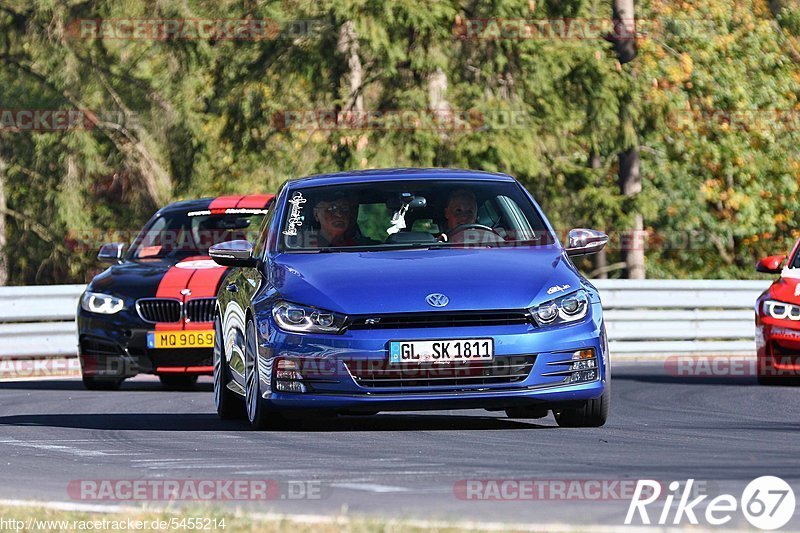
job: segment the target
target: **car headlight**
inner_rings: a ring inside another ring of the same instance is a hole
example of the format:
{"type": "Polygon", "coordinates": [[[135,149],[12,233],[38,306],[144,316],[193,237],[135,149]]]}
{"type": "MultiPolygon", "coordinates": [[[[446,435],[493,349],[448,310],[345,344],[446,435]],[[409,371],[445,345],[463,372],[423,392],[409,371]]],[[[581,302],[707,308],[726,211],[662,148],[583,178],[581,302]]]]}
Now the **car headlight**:
{"type": "Polygon", "coordinates": [[[786,319],[796,321],[800,321],[800,306],[774,300],[765,300],[763,303],[763,313],[775,319],[782,320],[786,319]]]}
{"type": "Polygon", "coordinates": [[[114,314],[124,309],[124,300],[120,298],[111,295],[86,291],[82,296],[80,304],[82,309],[88,312],[103,314],[114,314]]]}
{"type": "Polygon", "coordinates": [[[272,312],[274,318],[280,328],[286,331],[302,333],[339,333],[345,323],[345,317],[339,314],[324,310],[287,302],[280,301],[274,306],[272,312]]]}
{"type": "Polygon", "coordinates": [[[572,293],[544,303],[529,310],[538,326],[563,324],[574,322],[582,319],[587,315],[589,307],[589,299],[585,290],[581,289],[572,293]]]}

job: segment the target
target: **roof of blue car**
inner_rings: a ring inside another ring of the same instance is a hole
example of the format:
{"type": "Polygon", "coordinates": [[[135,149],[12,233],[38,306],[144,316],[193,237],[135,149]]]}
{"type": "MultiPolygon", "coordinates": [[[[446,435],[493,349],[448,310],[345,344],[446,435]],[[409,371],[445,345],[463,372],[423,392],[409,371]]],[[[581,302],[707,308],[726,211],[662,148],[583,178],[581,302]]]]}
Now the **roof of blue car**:
{"type": "Polygon", "coordinates": [[[512,177],[506,174],[481,171],[446,168],[389,168],[387,169],[377,169],[341,172],[308,176],[291,179],[292,183],[301,183],[305,185],[330,185],[339,183],[390,180],[439,179],[444,180],[476,180],[515,181],[512,177]]]}

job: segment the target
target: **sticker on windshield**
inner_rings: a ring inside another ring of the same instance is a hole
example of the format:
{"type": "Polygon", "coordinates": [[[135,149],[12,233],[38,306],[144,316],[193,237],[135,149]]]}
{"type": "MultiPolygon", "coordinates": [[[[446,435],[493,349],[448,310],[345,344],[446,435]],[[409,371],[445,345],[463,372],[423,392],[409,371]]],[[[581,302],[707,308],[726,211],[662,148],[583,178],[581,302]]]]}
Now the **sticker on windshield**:
{"type": "Polygon", "coordinates": [[[284,235],[291,236],[296,236],[298,233],[296,229],[303,226],[302,213],[302,204],[306,203],[307,199],[303,197],[302,192],[295,192],[292,198],[288,202],[292,205],[287,222],[287,227],[283,232],[284,235]]]}

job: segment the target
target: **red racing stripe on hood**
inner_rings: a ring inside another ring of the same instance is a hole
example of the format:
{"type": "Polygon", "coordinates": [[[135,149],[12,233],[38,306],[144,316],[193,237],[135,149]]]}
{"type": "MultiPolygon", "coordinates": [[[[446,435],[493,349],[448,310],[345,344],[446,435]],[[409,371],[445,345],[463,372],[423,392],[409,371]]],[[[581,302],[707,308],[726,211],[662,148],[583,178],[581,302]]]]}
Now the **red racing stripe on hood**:
{"type": "MultiPolygon", "coordinates": [[[[156,292],[156,298],[168,298],[177,299],[183,302],[185,297],[181,292],[187,288],[190,281],[195,272],[194,269],[178,267],[179,263],[169,268],[162,278],[156,292]]],[[[183,329],[183,320],[178,323],[157,323],[154,328],[159,331],[174,331],[183,329]]]]}
{"type": "MultiPolygon", "coordinates": [[[[170,298],[177,299],[185,304],[187,298],[210,297],[216,295],[216,289],[220,279],[227,269],[216,264],[207,256],[194,256],[185,259],[170,267],[161,280],[156,292],[156,298],[170,298]],[[182,294],[187,290],[192,292],[188,295],[182,294]]],[[[195,327],[187,328],[183,319],[178,323],[157,323],[154,328],[158,331],[173,331],[187,329],[205,329],[195,327]]]]}
{"type": "MultiPolygon", "coordinates": [[[[209,259],[210,262],[195,270],[194,276],[190,280],[188,288],[192,293],[186,297],[186,301],[197,298],[209,298],[216,297],[219,284],[225,275],[228,269],[215,263],[209,259]]],[[[202,330],[209,329],[209,322],[187,322],[184,329],[191,330],[202,330]]]]}

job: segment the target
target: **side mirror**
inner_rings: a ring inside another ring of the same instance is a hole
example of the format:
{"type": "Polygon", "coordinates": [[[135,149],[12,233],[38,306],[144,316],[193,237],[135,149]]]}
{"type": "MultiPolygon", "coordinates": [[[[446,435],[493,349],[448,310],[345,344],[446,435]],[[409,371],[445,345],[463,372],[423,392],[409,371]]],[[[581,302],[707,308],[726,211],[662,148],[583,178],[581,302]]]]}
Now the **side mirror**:
{"type": "Polygon", "coordinates": [[[774,255],[763,258],[756,263],[756,271],[763,273],[773,274],[777,274],[781,272],[782,265],[787,256],[784,255],[774,255]]]}
{"type": "Polygon", "coordinates": [[[100,249],[97,258],[99,261],[106,262],[118,262],[123,258],[125,245],[124,243],[109,243],[103,245],[100,249]]]}
{"type": "Polygon", "coordinates": [[[568,242],[566,246],[566,253],[570,256],[577,256],[593,254],[598,252],[604,248],[608,241],[608,236],[602,232],[590,229],[572,229],[568,234],[568,242]]]}
{"type": "Polygon", "coordinates": [[[251,243],[245,240],[236,240],[219,243],[210,247],[209,254],[216,263],[223,266],[240,267],[255,267],[258,261],[253,256],[253,247],[251,243]]]}

